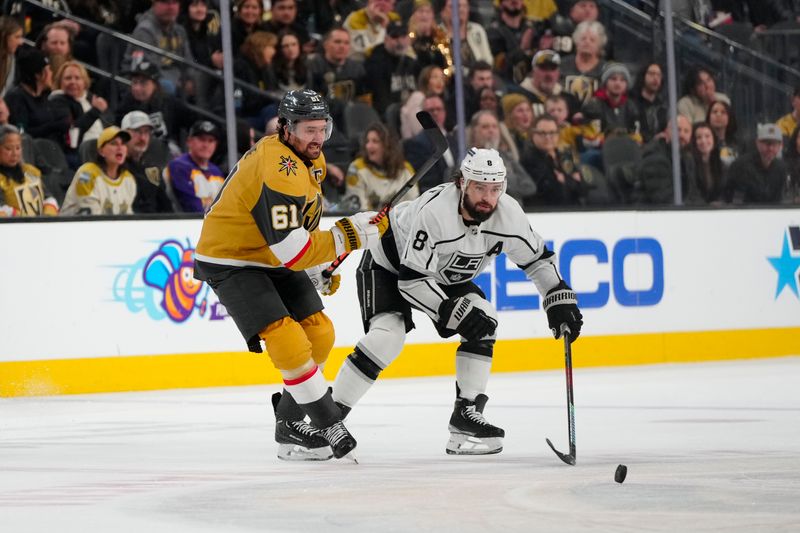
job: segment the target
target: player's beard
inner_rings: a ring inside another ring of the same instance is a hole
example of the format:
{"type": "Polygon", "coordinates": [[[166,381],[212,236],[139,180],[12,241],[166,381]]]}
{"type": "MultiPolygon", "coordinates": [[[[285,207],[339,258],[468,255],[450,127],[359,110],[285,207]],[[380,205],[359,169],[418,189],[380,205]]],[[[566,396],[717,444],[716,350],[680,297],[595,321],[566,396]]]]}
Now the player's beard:
{"type": "Polygon", "coordinates": [[[322,146],[321,144],[309,143],[304,150],[303,155],[310,160],[313,160],[319,158],[321,154],[321,150],[322,146]]]}
{"type": "Polygon", "coordinates": [[[479,210],[475,204],[470,201],[466,194],[463,195],[462,205],[467,214],[475,221],[482,223],[489,219],[496,209],[497,204],[489,210],[479,210]]]}

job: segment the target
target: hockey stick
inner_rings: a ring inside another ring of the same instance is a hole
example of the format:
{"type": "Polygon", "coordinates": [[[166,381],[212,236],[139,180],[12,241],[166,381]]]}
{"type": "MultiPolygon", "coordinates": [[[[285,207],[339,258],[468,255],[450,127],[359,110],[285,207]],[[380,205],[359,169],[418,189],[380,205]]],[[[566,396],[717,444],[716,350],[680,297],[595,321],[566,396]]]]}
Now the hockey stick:
{"type": "MultiPolygon", "coordinates": [[[[422,126],[424,132],[434,149],[432,155],[425,161],[408,181],[396,192],[371,221],[375,225],[388,215],[389,210],[436,164],[448,148],[448,141],[436,123],[427,111],[419,111],[415,116],[422,126]]],[[[336,270],[348,256],[350,252],[345,252],[335,259],[322,273],[323,278],[330,278],[336,270]]]]}
{"type": "Polygon", "coordinates": [[[569,454],[563,454],[556,449],[548,437],[546,442],[559,458],[566,463],[572,465],[576,464],[575,424],[574,413],[573,379],[572,374],[572,365],[571,346],[569,336],[571,332],[567,324],[565,323],[561,325],[561,333],[564,339],[565,362],[567,397],[568,430],[569,444],[569,454]]]}

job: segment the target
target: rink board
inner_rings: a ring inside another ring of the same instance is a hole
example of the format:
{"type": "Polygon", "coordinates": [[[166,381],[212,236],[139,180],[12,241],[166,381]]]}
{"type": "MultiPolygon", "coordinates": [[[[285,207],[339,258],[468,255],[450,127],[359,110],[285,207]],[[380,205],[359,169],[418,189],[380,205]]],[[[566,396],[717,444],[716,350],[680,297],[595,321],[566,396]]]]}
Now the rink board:
{"type": "MultiPolygon", "coordinates": [[[[0,247],[7,253],[0,278],[0,396],[11,396],[271,383],[280,381],[267,356],[245,353],[243,340],[215,296],[205,286],[175,306],[167,295],[179,293],[201,225],[201,220],[144,220],[0,224],[0,247]]],[[[578,293],[586,324],[575,350],[575,366],[602,366],[800,355],[800,209],[770,210],[562,213],[530,214],[530,222],[558,255],[561,273],[578,293]]],[[[501,254],[477,280],[498,310],[500,320],[494,370],[503,372],[558,368],[563,365],[562,343],[551,338],[535,287],[501,254]]],[[[403,355],[382,374],[387,377],[453,374],[455,342],[440,339],[424,314],[415,313],[416,330],[410,334],[403,355]]],[[[358,256],[344,263],[342,288],[323,302],[336,327],[337,341],[325,374],[331,377],[363,332],[353,276],[358,256]]],[[[334,219],[323,219],[322,227],[329,227],[334,219]]]]}

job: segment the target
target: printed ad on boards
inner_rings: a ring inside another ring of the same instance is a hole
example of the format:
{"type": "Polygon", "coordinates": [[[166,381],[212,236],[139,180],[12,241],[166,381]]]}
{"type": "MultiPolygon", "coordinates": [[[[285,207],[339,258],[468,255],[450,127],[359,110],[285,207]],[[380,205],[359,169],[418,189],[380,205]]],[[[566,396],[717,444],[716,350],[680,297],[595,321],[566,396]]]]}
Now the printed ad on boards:
{"type": "MultiPolygon", "coordinates": [[[[642,333],[735,330],[800,326],[800,211],[794,210],[711,211],[529,214],[531,225],[557,254],[561,274],[576,291],[585,319],[584,336],[642,333]]],[[[142,355],[203,353],[246,350],[244,341],[209,286],[192,279],[192,259],[201,220],[83,222],[0,225],[0,243],[9,254],[0,281],[1,361],[142,355]]],[[[476,280],[500,312],[499,339],[545,338],[551,335],[536,287],[501,253],[476,280]]],[[[353,346],[362,333],[354,276],[358,253],[343,265],[341,290],[322,300],[337,329],[337,346],[353,346]]],[[[409,335],[408,343],[440,342],[425,314],[415,313],[416,330],[409,335]]],[[[330,227],[334,219],[322,219],[322,228],[330,227]]]]}

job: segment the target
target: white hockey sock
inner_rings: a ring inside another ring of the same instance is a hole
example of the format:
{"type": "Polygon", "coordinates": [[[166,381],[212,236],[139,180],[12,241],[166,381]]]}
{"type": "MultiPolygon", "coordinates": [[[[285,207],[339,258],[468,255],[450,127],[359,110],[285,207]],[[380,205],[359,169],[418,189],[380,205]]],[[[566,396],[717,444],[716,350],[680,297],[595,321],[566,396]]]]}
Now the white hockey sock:
{"type": "Polygon", "coordinates": [[[284,376],[285,389],[289,392],[298,404],[309,404],[318,400],[326,394],[327,390],[327,383],[319,368],[315,364],[310,370],[297,377],[291,377],[284,376]]]}
{"type": "Polygon", "coordinates": [[[491,368],[491,358],[470,353],[458,351],[456,355],[456,377],[461,397],[470,400],[474,400],[478,394],[485,393],[491,368]]]}
{"type": "Polygon", "coordinates": [[[341,366],[339,371],[333,384],[333,400],[349,407],[354,407],[375,382],[358,370],[348,357],[341,366]]]}

